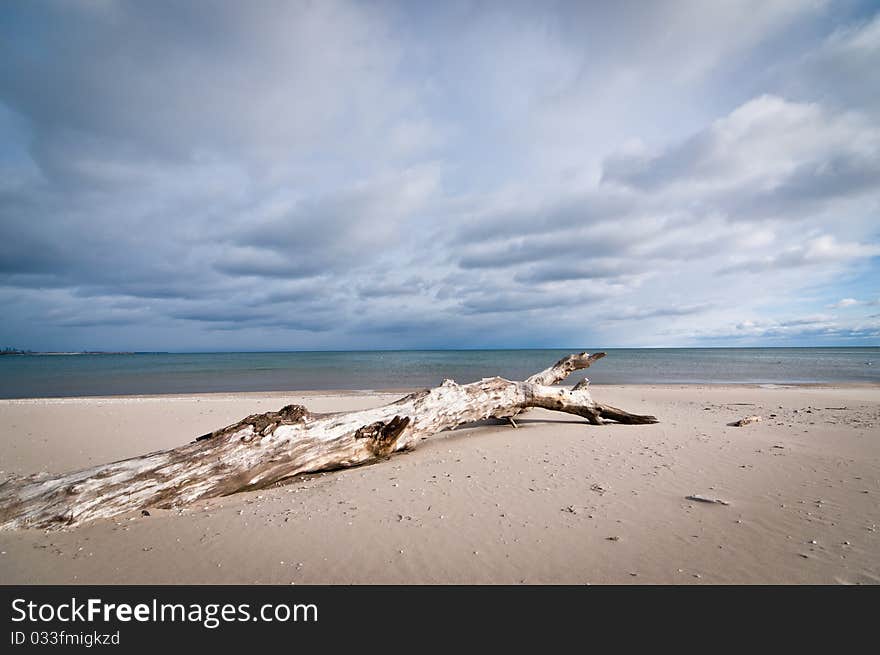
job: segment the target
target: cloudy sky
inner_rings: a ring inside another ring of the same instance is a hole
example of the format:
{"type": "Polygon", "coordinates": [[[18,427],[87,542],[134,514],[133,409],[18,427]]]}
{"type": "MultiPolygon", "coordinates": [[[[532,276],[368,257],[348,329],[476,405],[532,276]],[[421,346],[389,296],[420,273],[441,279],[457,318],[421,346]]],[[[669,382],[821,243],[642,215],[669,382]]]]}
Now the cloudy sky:
{"type": "Polygon", "coordinates": [[[465,347],[573,347],[772,345],[877,345],[880,340],[880,12],[874,2],[797,0],[634,2],[156,2],[17,2],[0,6],[0,345],[34,349],[233,350],[465,347]]]}

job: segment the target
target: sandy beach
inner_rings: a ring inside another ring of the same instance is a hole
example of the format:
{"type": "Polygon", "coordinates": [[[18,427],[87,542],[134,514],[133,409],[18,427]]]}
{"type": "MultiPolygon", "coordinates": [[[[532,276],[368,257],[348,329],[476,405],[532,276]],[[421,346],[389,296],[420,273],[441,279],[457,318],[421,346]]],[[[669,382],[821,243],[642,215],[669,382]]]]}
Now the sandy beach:
{"type": "MultiPolygon", "coordinates": [[[[495,422],[461,428],[422,442],[415,450],[375,465],[297,478],[270,489],[201,502],[185,508],[124,515],[64,531],[0,532],[0,584],[122,583],[361,584],[367,583],[638,584],[771,583],[878,584],[880,573],[880,386],[695,386],[631,385],[594,387],[596,400],[658,416],[659,425],[594,427],[572,416],[532,409],[519,419],[519,430],[495,422]],[[763,421],[742,428],[727,425],[748,415],[762,415],[763,421]],[[725,501],[728,505],[687,500],[694,494],[725,501]]],[[[318,412],[359,410],[393,401],[400,393],[293,392],[15,400],[0,400],[0,465],[6,474],[65,471],[178,445],[251,414],[299,402],[318,412]]]]}

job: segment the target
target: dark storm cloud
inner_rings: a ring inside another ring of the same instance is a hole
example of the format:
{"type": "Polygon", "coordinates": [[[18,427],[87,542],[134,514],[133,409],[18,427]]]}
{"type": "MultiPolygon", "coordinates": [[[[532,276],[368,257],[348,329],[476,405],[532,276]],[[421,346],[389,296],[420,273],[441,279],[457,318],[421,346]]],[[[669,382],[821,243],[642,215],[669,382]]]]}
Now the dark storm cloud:
{"type": "Polygon", "coordinates": [[[499,294],[478,293],[460,303],[461,309],[468,314],[512,313],[525,311],[560,308],[590,304],[611,296],[611,291],[597,288],[585,291],[575,292],[563,289],[554,291],[550,290],[511,291],[499,294]]]}
{"type": "Polygon", "coordinates": [[[138,317],[111,317],[82,319],[64,320],[58,322],[58,326],[69,328],[87,328],[117,326],[128,326],[143,322],[143,316],[138,317]]]}
{"type": "Polygon", "coordinates": [[[710,175],[718,169],[719,163],[716,157],[720,146],[716,137],[711,130],[699,134],[659,154],[654,155],[640,154],[619,154],[608,157],[603,164],[602,182],[615,183],[648,191],[653,191],[680,180],[689,179],[695,174],[702,176],[710,175]]]}
{"type": "Polygon", "coordinates": [[[515,275],[515,281],[523,283],[536,283],[579,280],[587,280],[616,278],[637,273],[641,267],[639,262],[626,259],[611,259],[599,257],[589,263],[578,263],[560,262],[535,266],[525,269],[515,275]]]}
{"type": "Polygon", "coordinates": [[[247,152],[296,144],[314,146],[326,125],[345,119],[349,103],[372,99],[382,85],[376,74],[389,64],[387,52],[368,44],[383,37],[381,23],[362,8],[344,3],[306,4],[270,1],[251,4],[216,2],[123,2],[21,3],[8,11],[0,61],[0,81],[4,101],[33,122],[39,147],[52,148],[77,139],[98,147],[105,139],[112,148],[141,148],[157,156],[188,159],[199,148],[247,152]],[[352,85],[322,84],[332,78],[352,85]]]}
{"type": "Polygon", "coordinates": [[[502,210],[472,218],[459,227],[454,236],[453,243],[457,245],[490,241],[510,235],[530,236],[535,235],[544,235],[597,224],[613,220],[621,220],[631,216],[635,209],[635,198],[625,190],[604,189],[577,194],[570,198],[554,198],[545,206],[502,210]]]}
{"type": "Polygon", "coordinates": [[[797,219],[815,212],[836,200],[846,200],[876,191],[880,177],[880,150],[869,154],[836,154],[820,161],[813,161],[798,165],[785,179],[769,189],[761,189],[751,194],[744,194],[740,190],[726,194],[718,203],[726,208],[732,218],[750,220],[761,218],[776,218],[797,219]]]}
{"type": "Polygon", "coordinates": [[[51,218],[60,208],[20,192],[0,193],[0,223],[3,229],[3,237],[0,241],[0,273],[27,275],[60,276],[70,268],[78,259],[77,254],[64,247],[65,233],[46,234],[46,227],[52,227],[51,218]]]}
{"type": "Polygon", "coordinates": [[[307,277],[330,271],[339,273],[351,269],[373,267],[400,246],[399,232],[410,218],[410,212],[418,210],[432,192],[436,173],[428,169],[407,169],[389,177],[294,203],[291,208],[275,216],[264,218],[260,217],[230,229],[226,237],[234,249],[215,266],[224,273],[289,278],[307,277]]]}
{"type": "Polygon", "coordinates": [[[801,245],[787,248],[780,253],[758,258],[750,258],[717,270],[719,275],[728,275],[740,273],[759,273],[767,271],[843,265],[857,259],[863,259],[880,256],[880,244],[840,243],[833,237],[826,235],[812,239],[801,245]]]}
{"type": "Polygon", "coordinates": [[[833,114],[814,104],[795,104],[773,96],[763,96],[751,101],[696,135],[657,153],[627,153],[609,156],[603,164],[603,182],[622,185],[648,193],[655,193],[673,185],[688,187],[708,186],[699,194],[704,201],[717,203],[720,209],[745,214],[751,209],[787,209],[792,203],[816,201],[876,189],[880,162],[880,142],[876,126],[858,116],[833,114]],[[737,203],[738,196],[746,199],[737,203]]]}
{"type": "Polygon", "coordinates": [[[424,293],[428,290],[429,286],[424,280],[417,276],[411,277],[401,282],[383,281],[374,281],[360,286],[357,292],[359,298],[363,299],[386,298],[394,298],[424,293]]]}
{"type": "Polygon", "coordinates": [[[0,289],[3,339],[21,347],[50,348],[113,345],[121,349],[347,347],[535,344],[568,339],[635,341],[677,318],[695,333],[732,323],[722,308],[735,306],[746,317],[798,295],[806,282],[827,289],[817,305],[875,290],[841,291],[839,276],[876,261],[880,123],[874,79],[880,67],[880,19],[857,7],[778,0],[756,4],[667,2],[648,8],[636,3],[433,7],[391,2],[154,2],[74,0],[62,3],[7,3],[0,8],[0,289]],[[589,318],[613,315],[626,316],[603,333],[589,318]],[[730,274],[718,285],[716,271],[760,274],[760,286],[730,274]],[[657,297],[687,298],[658,310],[657,297]]]}
{"type": "Polygon", "coordinates": [[[496,229],[492,236],[480,241],[472,240],[460,248],[463,254],[458,262],[463,269],[482,269],[507,268],[543,261],[555,261],[562,264],[569,259],[592,259],[625,256],[637,245],[657,236],[663,228],[663,220],[620,217],[599,222],[587,220],[577,225],[558,226],[548,234],[533,235],[527,238],[523,237],[515,226],[496,229]],[[634,239],[633,229],[638,230],[639,239],[634,239]]]}
{"type": "Polygon", "coordinates": [[[253,312],[255,311],[244,312],[239,309],[222,307],[211,309],[195,309],[177,312],[172,312],[170,316],[177,319],[211,323],[236,322],[245,323],[263,320],[271,316],[264,312],[253,312]]]}
{"type": "Polygon", "coordinates": [[[604,319],[613,321],[665,317],[687,316],[702,313],[712,308],[712,304],[700,304],[696,305],[687,305],[639,308],[627,308],[617,311],[614,315],[608,316],[604,319]]]}
{"type": "MultiPolygon", "coordinates": [[[[488,247],[468,248],[472,252],[460,258],[459,265],[465,269],[487,269],[515,267],[527,263],[555,258],[570,254],[577,249],[570,236],[564,236],[557,239],[526,240],[518,238],[515,242],[499,243],[493,243],[488,247]]],[[[511,233],[507,236],[512,236],[516,233],[511,233]]]]}
{"type": "Polygon", "coordinates": [[[278,319],[268,320],[246,321],[231,320],[227,322],[212,322],[204,326],[205,330],[217,332],[233,332],[241,330],[260,330],[267,328],[275,330],[316,333],[322,333],[332,330],[335,325],[335,318],[316,319],[310,318],[299,319],[293,318],[288,320],[278,319]]]}
{"type": "Polygon", "coordinates": [[[251,276],[286,279],[296,279],[313,277],[326,271],[326,262],[318,261],[319,254],[295,250],[284,256],[274,250],[251,248],[235,250],[225,255],[213,264],[217,271],[232,276],[251,276]]]}

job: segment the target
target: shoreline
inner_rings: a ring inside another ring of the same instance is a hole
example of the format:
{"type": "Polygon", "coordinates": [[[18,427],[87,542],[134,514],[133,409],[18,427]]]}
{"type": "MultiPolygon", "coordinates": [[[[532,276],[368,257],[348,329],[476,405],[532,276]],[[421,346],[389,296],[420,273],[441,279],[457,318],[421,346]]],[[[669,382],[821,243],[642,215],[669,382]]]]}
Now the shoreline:
{"type": "MultiPolygon", "coordinates": [[[[76,401],[84,402],[93,401],[109,401],[186,400],[192,398],[226,400],[249,398],[263,399],[283,396],[323,397],[334,396],[371,396],[404,395],[423,390],[430,387],[410,387],[408,388],[368,389],[329,389],[299,390],[291,389],[243,391],[216,391],[175,393],[113,394],[66,396],[43,396],[0,398],[0,404],[9,403],[28,403],[76,401]]],[[[620,389],[641,387],[662,389],[669,388],[692,389],[706,388],[735,390],[748,389],[880,389],[880,382],[833,382],[705,382],[685,383],[675,382],[653,383],[590,383],[590,389],[620,389]]]]}
{"type": "MultiPolygon", "coordinates": [[[[590,426],[575,417],[534,409],[518,418],[519,430],[486,421],[424,440],[413,450],[373,465],[295,477],[276,487],[202,501],[177,509],[150,509],[150,516],[124,515],[68,530],[0,532],[0,582],[7,584],[178,584],[376,584],[380,583],[487,584],[672,584],[739,583],[880,584],[880,385],[777,386],[743,385],[594,385],[596,400],[659,416],[660,424],[590,426]],[[727,424],[750,413],[763,415],[763,422],[738,429],[727,424]],[[725,499],[729,507],[688,500],[693,494],[725,499]]],[[[220,393],[0,400],[0,458],[6,475],[72,470],[178,445],[249,415],[299,401],[317,412],[357,410],[388,403],[405,390],[346,391],[220,393]]]]}
{"type": "MultiPolygon", "coordinates": [[[[151,353],[133,356],[31,357],[0,357],[0,399],[85,397],[254,393],[287,393],[320,390],[330,393],[357,390],[387,393],[438,386],[448,377],[462,384],[495,375],[513,380],[524,379],[569,354],[572,350],[358,351],[263,353],[151,353]]],[[[607,357],[588,374],[594,386],[639,385],[797,385],[880,384],[880,348],[876,347],[802,348],[606,349],[607,357]]]]}

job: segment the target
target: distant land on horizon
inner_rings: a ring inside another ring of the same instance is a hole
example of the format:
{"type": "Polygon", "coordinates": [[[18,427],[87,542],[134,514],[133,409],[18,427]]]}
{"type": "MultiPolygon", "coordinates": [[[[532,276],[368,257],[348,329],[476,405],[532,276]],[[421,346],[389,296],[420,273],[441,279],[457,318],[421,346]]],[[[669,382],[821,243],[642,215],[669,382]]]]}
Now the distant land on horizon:
{"type": "Polygon", "coordinates": [[[388,352],[465,352],[469,351],[480,352],[503,351],[553,351],[562,350],[599,352],[605,350],[744,350],[767,349],[814,349],[818,350],[839,348],[858,349],[872,349],[880,346],[874,345],[793,346],[656,346],[647,347],[625,346],[592,348],[580,346],[564,347],[454,348],[355,349],[301,350],[216,350],[194,351],[185,350],[177,351],[138,351],[134,350],[118,351],[91,350],[75,351],[44,351],[26,350],[6,347],[0,350],[0,355],[54,356],[97,355],[180,355],[220,354],[323,353],[367,352],[371,353],[388,352]]]}
{"type": "Polygon", "coordinates": [[[41,351],[23,350],[11,348],[5,348],[0,352],[0,356],[5,355],[17,355],[38,356],[53,355],[57,356],[64,355],[123,355],[146,354],[167,354],[169,353],[155,352],[143,353],[135,351],[41,351]]]}

